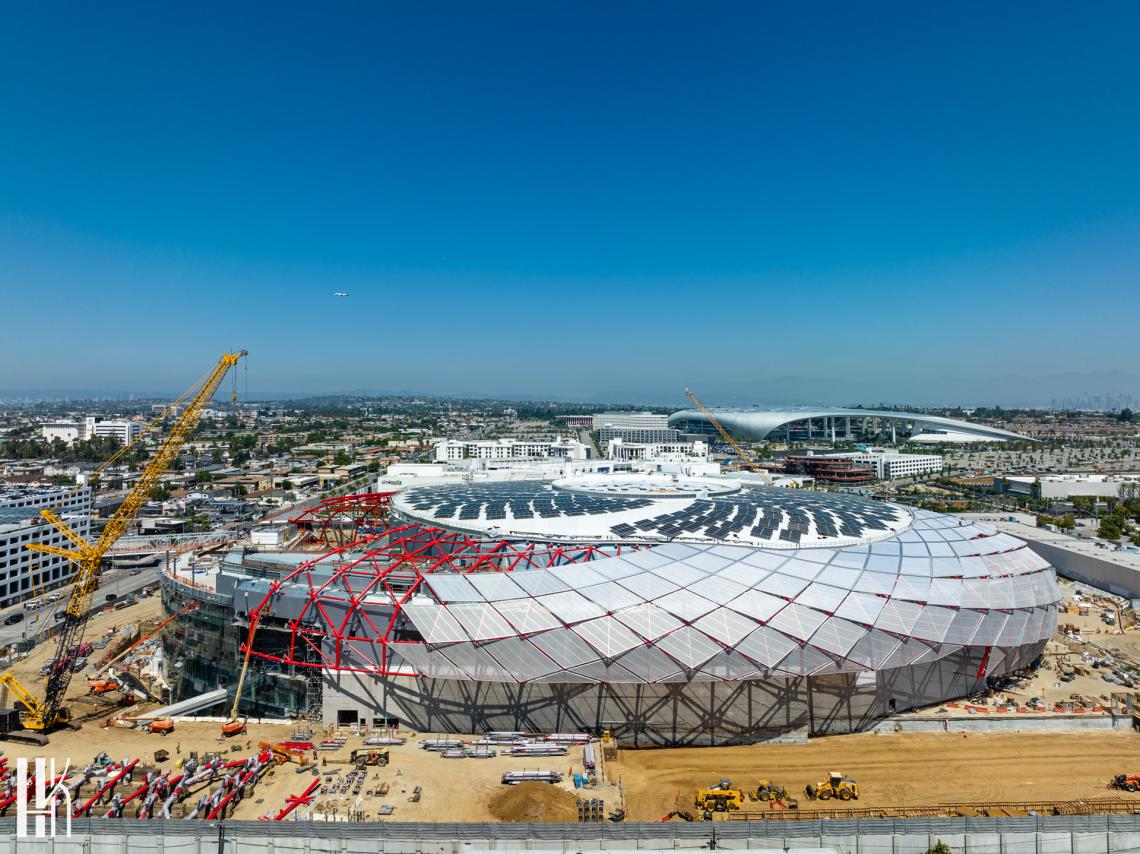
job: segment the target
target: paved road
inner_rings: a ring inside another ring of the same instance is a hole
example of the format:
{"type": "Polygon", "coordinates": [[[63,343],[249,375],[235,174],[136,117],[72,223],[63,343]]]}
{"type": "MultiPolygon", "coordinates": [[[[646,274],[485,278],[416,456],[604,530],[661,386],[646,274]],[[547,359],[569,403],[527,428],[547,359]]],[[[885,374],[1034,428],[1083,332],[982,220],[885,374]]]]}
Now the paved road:
{"type": "MultiPolygon", "coordinates": [[[[54,623],[54,614],[62,611],[66,604],[66,597],[34,610],[25,610],[22,603],[0,610],[0,649],[29,636],[33,636],[46,625],[54,623]],[[24,621],[11,625],[3,625],[3,619],[13,612],[24,613],[24,621]]],[[[93,605],[97,608],[105,604],[107,594],[114,594],[120,598],[158,581],[158,566],[142,568],[137,575],[130,575],[131,570],[120,568],[112,568],[101,573],[100,587],[94,594],[93,605]]],[[[68,592],[68,588],[61,588],[61,592],[68,592]]]]}

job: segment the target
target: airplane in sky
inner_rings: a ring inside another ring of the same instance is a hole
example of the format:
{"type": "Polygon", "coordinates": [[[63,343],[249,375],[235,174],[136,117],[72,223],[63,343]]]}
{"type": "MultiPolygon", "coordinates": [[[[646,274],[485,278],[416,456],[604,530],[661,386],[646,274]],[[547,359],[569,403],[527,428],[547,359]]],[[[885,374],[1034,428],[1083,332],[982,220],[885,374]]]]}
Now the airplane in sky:
{"type": "Polygon", "coordinates": [[[350,293],[346,292],[335,292],[334,295],[336,297],[346,297],[350,296],[350,293]]]}

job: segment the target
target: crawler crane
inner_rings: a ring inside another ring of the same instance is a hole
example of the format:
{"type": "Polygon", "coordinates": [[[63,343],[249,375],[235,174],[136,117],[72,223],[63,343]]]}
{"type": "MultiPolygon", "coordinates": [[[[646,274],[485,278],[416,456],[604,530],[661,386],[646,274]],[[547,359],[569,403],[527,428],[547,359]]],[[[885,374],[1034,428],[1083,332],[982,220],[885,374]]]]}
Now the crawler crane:
{"type": "Polygon", "coordinates": [[[47,733],[72,721],[70,711],[63,704],[73,673],[74,652],[81,643],[91,607],[92,595],[98,584],[103,556],[128,529],[191,434],[227,373],[248,351],[223,354],[212,370],[179,400],[185,407],[123,503],[106,524],[97,542],[92,543],[76,532],[49,507],[39,514],[71,544],[69,548],[30,542],[28,549],[69,558],[75,566],[70,595],[58,635],[55,655],[51,663],[42,697],[38,697],[20,683],[11,672],[0,675],[0,686],[9,690],[17,702],[23,731],[5,734],[42,744],[47,744],[47,733]]]}

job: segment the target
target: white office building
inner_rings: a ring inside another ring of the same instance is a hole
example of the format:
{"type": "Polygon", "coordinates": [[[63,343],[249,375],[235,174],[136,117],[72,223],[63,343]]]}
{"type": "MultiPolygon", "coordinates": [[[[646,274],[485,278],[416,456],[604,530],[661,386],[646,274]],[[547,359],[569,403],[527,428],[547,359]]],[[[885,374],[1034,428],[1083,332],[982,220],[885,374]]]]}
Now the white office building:
{"type": "Polygon", "coordinates": [[[904,454],[881,451],[869,451],[850,455],[841,455],[850,458],[857,464],[868,465],[875,469],[877,478],[882,479],[893,479],[909,477],[914,475],[940,472],[943,468],[943,458],[938,455],[904,454]]]}
{"type": "Polygon", "coordinates": [[[69,445],[76,441],[86,441],[94,438],[107,437],[113,438],[122,445],[128,445],[140,436],[142,426],[139,422],[107,419],[96,416],[87,416],[82,422],[74,421],[58,421],[41,424],[41,434],[43,439],[50,442],[58,438],[69,445]]]}
{"type": "Polygon", "coordinates": [[[122,420],[107,420],[88,415],[85,421],[85,439],[104,437],[114,438],[122,445],[130,444],[140,435],[142,425],[137,422],[122,420]]]}
{"type": "Polygon", "coordinates": [[[652,461],[673,462],[685,460],[700,460],[704,461],[708,459],[708,445],[704,441],[665,443],[647,443],[627,442],[620,438],[612,438],[606,444],[606,459],[629,461],[652,461]]]}
{"type": "Polygon", "coordinates": [[[575,440],[557,437],[552,440],[536,440],[507,438],[487,440],[443,439],[434,442],[434,457],[437,462],[454,462],[471,459],[498,461],[515,460],[565,459],[584,460],[589,456],[587,446],[575,440]]]}
{"type": "Polygon", "coordinates": [[[54,512],[62,518],[80,535],[86,537],[90,533],[91,489],[84,488],[71,492],[61,489],[8,488],[0,490],[0,609],[66,585],[72,573],[68,561],[63,557],[31,551],[26,547],[31,542],[66,547],[68,543],[63,536],[39,516],[39,509],[55,507],[54,512]]]}
{"type": "Polygon", "coordinates": [[[658,429],[663,430],[668,429],[668,415],[645,412],[606,412],[593,415],[593,430],[600,430],[605,427],[630,430],[658,429]]]}
{"type": "Polygon", "coordinates": [[[84,425],[78,422],[63,421],[41,424],[41,434],[43,439],[48,442],[60,440],[69,445],[76,441],[81,439],[84,431],[84,425]]]}

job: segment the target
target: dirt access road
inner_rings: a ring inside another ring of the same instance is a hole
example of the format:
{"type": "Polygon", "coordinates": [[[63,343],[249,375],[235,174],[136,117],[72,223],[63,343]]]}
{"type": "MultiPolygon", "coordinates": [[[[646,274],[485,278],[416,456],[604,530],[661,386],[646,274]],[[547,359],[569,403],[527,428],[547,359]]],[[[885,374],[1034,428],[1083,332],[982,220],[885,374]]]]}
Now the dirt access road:
{"type": "MultiPolygon", "coordinates": [[[[953,802],[1063,800],[1114,794],[1135,798],[1140,806],[1140,796],[1105,790],[1111,776],[1126,771],[1140,771],[1140,734],[1106,732],[1102,733],[913,734],[847,735],[815,739],[803,745],[762,745],[716,748],[621,751],[619,761],[610,765],[610,776],[620,777],[630,821],[651,821],[677,808],[691,809],[695,790],[727,776],[739,787],[755,789],[757,779],[767,778],[781,784],[800,799],[801,810],[813,808],[803,795],[804,785],[824,779],[829,770],[840,770],[860,783],[861,799],[850,803],[850,807],[885,807],[953,802]]],[[[842,808],[844,804],[829,800],[828,809],[842,808]]]]}

